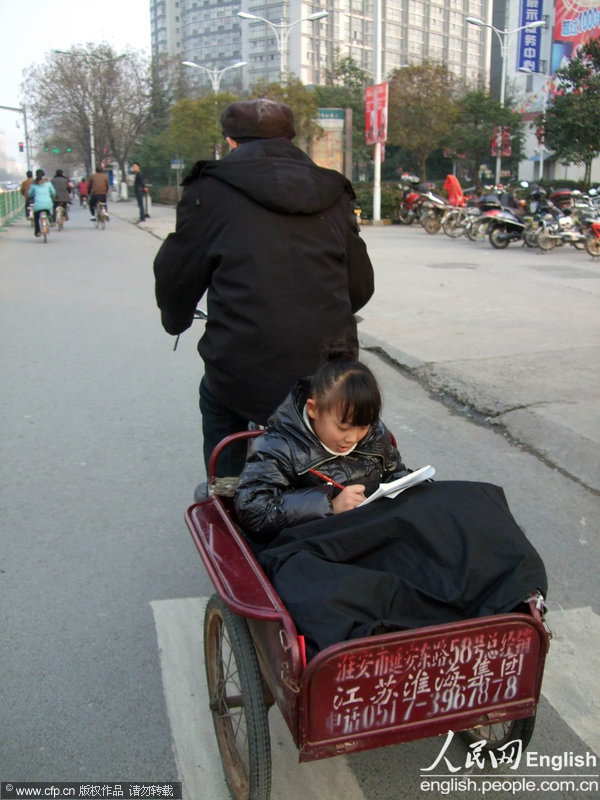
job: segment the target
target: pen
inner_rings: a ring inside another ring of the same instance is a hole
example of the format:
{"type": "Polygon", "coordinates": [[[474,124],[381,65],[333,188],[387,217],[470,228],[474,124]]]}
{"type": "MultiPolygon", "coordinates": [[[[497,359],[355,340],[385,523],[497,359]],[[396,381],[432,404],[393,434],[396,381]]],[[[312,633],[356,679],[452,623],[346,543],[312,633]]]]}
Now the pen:
{"type": "Polygon", "coordinates": [[[308,471],[327,483],[328,483],[341,490],[345,489],[346,487],[325,474],[315,469],[309,469],[308,471]]]}

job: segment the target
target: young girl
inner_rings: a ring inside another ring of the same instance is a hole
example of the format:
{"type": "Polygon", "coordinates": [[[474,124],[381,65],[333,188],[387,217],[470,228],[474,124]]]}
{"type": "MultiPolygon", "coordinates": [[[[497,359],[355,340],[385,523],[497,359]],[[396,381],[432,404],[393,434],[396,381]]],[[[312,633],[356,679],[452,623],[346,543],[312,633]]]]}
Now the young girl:
{"type": "Polygon", "coordinates": [[[234,504],[243,530],[253,539],[253,551],[305,640],[308,657],[336,642],[388,631],[420,627],[512,611],[538,590],[545,596],[547,584],[543,563],[512,517],[502,489],[491,484],[444,480],[421,484],[391,501],[381,500],[346,515],[380,484],[407,473],[391,437],[379,418],[381,397],[371,370],[357,361],[328,361],[309,381],[301,381],[269,421],[267,432],[256,438],[240,481],[234,504]],[[315,470],[344,487],[338,488],[310,470],[315,470]]]}
{"type": "Polygon", "coordinates": [[[367,366],[359,362],[335,357],[323,364],[311,379],[302,379],[271,417],[266,432],[256,439],[241,476],[235,499],[235,508],[243,530],[257,540],[267,541],[284,528],[350,510],[359,505],[380,483],[408,474],[391,435],[380,419],[381,395],[375,378],[367,366]]]}

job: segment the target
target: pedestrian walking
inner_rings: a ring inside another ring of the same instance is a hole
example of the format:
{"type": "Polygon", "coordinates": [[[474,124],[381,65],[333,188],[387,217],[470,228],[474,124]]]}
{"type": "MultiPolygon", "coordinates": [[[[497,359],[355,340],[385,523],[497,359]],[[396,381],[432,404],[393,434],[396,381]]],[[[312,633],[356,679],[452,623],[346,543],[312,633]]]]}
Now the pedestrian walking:
{"type": "MultiPolygon", "coordinates": [[[[373,291],[373,269],[356,224],[353,187],[341,173],[319,167],[290,141],[296,136],[291,108],[266,98],[232,103],[222,114],[221,126],[231,151],[222,161],[199,161],[185,179],[183,195],[177,209],[176,231],[167,237],[155,259],[156,296],[164,328],[175,336],[190,327],[199,300],[207,293],[208,321],[197,348],[205,364],[200,391],[205,464],[216,443],[227,434],[247,428],[250,421],[263,425],[300,377],[314,373],[327,346],[341,341],[358,351],[355,313],[369,300],[373,291]]],[[[219,464],[219,476],[239,476],[245,460],[245,448],[228,448],[219,464]]]]}
{"type": "Polygon", "coordinates": [[[141,165],[137,162],[133,162],[131,169],[135,176],[134,185],[134,191],[138,205],[139,211],[139,218],[138,223],[144,222],[145,218],[150,218],[145,209],[145,195],[147,191],[145,184],[145,178],[141,171],[141,165]]]}
{"type": "Polygon", "coordinates": [[[90,197],[89,205],[91,214],[91,220],[95,222],[95,209],[98,202],[102,202],[107,203],[107,196],[109,188],[109,181],[107,176],[102,167],[99,166],[91,177],[89,182],[88,189],[90,197]]]}

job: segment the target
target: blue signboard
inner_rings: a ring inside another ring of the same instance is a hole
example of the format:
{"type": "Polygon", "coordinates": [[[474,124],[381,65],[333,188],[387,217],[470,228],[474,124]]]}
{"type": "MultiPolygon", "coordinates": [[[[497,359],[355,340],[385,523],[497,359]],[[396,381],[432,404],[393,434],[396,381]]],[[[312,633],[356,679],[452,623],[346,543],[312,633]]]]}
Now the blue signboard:
{"type": "MultiPolygon", "coordinates": [[[[520,35],[517,63],[517,67],[526,69],[535,72],[539,72],[539,66],[541,47],[541,28],[533,28],[535,29],[523,30],[520,35]]],[[[521,27],[543,19],[543,4],[544,0],[521,0],[521,27]]]]}

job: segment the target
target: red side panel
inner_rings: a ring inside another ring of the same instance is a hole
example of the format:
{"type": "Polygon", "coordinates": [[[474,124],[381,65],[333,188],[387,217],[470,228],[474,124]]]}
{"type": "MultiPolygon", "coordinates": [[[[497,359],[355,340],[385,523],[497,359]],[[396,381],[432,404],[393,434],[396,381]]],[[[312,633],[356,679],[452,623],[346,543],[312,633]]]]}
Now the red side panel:
{"type": "Polygon", "coordinates": [[[431,736],[504,719],[515,719],[533,714],[539,697],[547,640],[543,625],[525,614],[507,614],[352,641],[328,648],[309,663],[303,677],[300,729],[300,761],[308,760],[431,736]]]}

